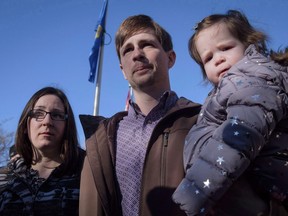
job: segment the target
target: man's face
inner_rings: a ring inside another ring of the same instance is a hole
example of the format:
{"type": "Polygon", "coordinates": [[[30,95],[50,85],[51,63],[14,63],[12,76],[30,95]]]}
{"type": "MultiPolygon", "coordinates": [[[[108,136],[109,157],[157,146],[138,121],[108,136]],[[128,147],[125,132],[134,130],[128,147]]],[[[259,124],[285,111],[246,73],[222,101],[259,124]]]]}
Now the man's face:
{"type": "Polygon", "coordinates": [[[144,89],[150,86],[158,85],[162,85],[169,83],[169,76],[168,74],[169,68],[173,66],[175,59],[175,55],[174,51],[165,52],[163,48],[152,30],[147,30],[138,33],[132,36],[125,41],[123,45],[120,49],[120,67],[123,73],[125,79],[128,80],[133,89],[144,89]],[[173,53],[173,57],[171,57],[171,53],[173,53]]]}

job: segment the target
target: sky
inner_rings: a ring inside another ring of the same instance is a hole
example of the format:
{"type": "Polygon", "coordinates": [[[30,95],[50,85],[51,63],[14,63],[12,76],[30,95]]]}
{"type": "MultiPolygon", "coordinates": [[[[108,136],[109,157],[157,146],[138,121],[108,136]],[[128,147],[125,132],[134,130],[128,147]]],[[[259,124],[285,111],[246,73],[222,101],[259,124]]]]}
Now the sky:
{"type": "MultiPolygon", "coordinates": [[[[44,86],[53,86],[62,89],[66,94],[72,106],[75,115],[80,145],[85,148],[84,134],[79,119],[79,114],[93,114],[95,93],[95,83],[88,82],[89,68],[88,58],[94,42],[95,28],[103,2],[103,0],[0,0],[0,104],[0,123],[5,132],[15,132],[20,115],[26,103],[35,92],[44,86]]],[[[130,15],[145,14],[150,16],[167,30],[172,36],[175,51],[177,56],[176,63],[170,71],[171,89],[177,92],[178,96],[183,96],[198,103],[202,103],[212,87],[203,83],[199,66],[195,64],[189,55],[187,46],[189,38],[193,33],[193,27],[206,16],[215,13],[224,13],[231,8],[244,12],[253,26],[265,32],[269,37],[268,47],[275,50],[288,46],[288,12],[288,0],[152,0],[109,0],[106,22],[106,31],[102,71],[99,106],[99,115],[110,117],[116,112],[124,110],[128,89],[128,83],[123,77],[115,49],[114,36],[121,22],[130,15]]]]}

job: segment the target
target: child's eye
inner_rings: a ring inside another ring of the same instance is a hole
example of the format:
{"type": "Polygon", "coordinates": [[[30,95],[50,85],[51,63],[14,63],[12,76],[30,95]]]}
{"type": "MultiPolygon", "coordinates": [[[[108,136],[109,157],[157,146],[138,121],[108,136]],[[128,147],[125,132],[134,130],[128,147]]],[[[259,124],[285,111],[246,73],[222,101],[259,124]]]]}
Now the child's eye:
{"type": "Polygon", "coordinates": [[[231,49],[233,47],[231,46],[226,46],[222,48],[222,51],[226,51],[231,49]]]}
{"type": "Polygon", "coordinates": [[[209,62],[212,58],[212,56],[207,56],[206,59],[205,57],[203,62],[204,64],[209,62]]]}

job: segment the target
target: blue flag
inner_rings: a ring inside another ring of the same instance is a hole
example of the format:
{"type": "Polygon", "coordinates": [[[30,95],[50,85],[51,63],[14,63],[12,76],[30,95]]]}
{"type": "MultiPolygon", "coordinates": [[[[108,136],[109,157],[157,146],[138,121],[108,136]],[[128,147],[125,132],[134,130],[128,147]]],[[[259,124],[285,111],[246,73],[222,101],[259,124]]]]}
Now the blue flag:
{"type": "Polygon", "coordinates": [[[94,83],[95,79],[97,66],[100,47],[102,44],[104,30],[105,24],[105,17],[106,13],[107,5],[108,0],[104,0],[104,3],[98,20],[95,31],[96,31],[94,44],[92,48],[92,50],[89,57],[90,69],[89,78],[88,80],[93,83],[94,83]]]}

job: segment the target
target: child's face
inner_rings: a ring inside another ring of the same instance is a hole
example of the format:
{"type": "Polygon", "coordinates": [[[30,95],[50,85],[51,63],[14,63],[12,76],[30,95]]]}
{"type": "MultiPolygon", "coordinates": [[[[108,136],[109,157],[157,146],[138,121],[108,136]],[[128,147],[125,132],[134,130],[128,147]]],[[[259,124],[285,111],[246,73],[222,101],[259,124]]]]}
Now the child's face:
{"type": "Polygon", "coordinates": [[[196,41],[196,47],[199,54],[201,58],[208,80],[217,85],[226,72],[238,61],[243,58],[245,49],[244,45],[230,33],[228,29],[224,23],[218,23],[201,31],[198,35],[196,41]]]}

